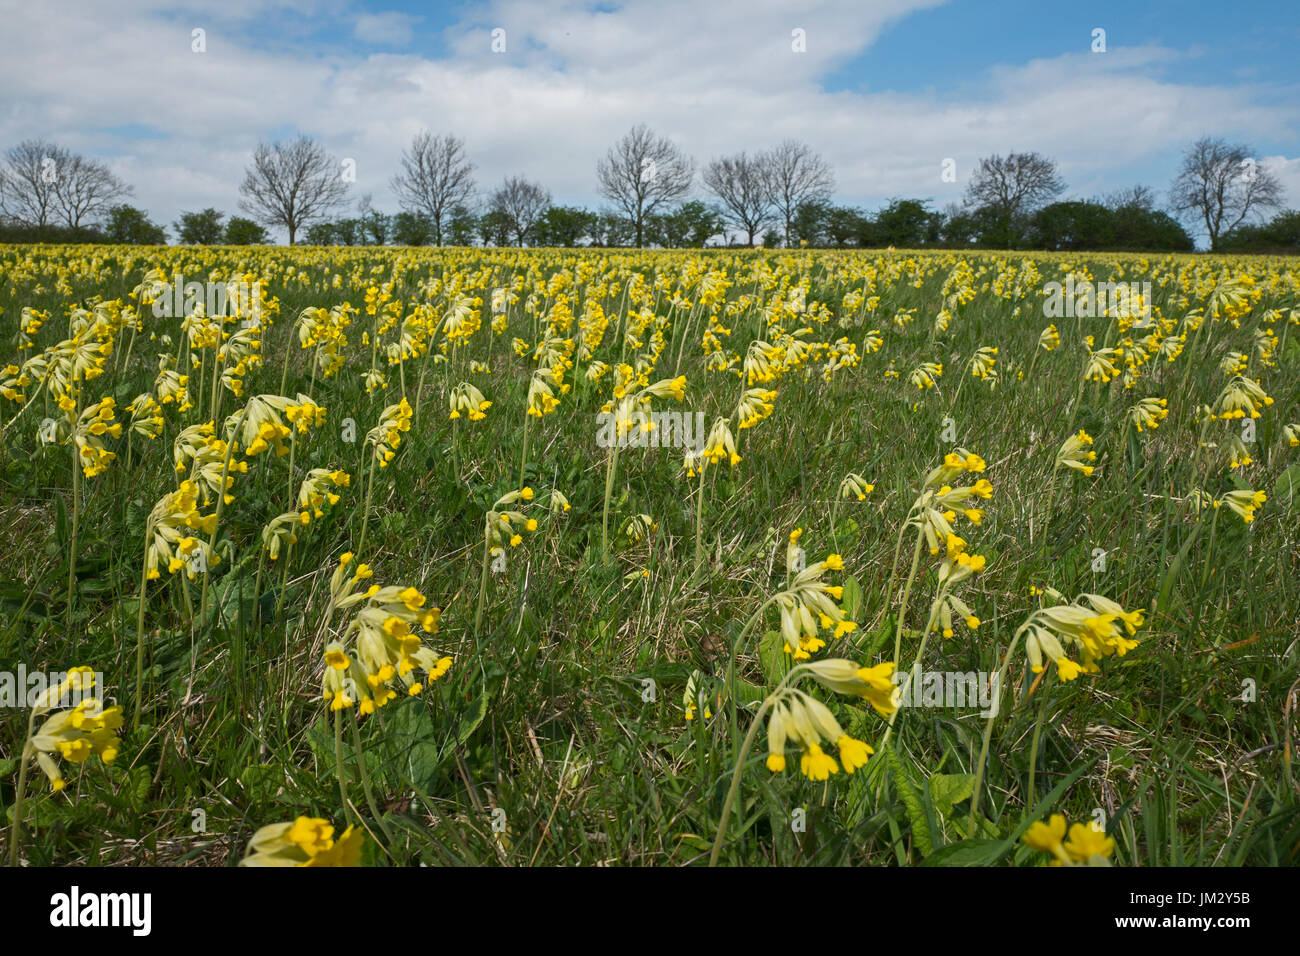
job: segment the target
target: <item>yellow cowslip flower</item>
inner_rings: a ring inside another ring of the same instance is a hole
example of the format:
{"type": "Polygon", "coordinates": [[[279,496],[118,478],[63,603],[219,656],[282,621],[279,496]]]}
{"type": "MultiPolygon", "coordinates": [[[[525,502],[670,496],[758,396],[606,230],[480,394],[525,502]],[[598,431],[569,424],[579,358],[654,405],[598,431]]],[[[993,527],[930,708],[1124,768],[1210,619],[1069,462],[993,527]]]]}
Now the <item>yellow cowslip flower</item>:
{"type": "Polygon", "coordinates": [[[1291,423],[1284,426],[1282,432],[1282,436],[1290,448],[1300,446],[1300,424],[1291,423]]]}
{"type": "Polygon", "coordinates": [[[1163,398],[1146,398],[1134,405],[1128,410],[1127,417],[1128,421],[1139,433],[1146,428],[1153,430],[1168,416],[1167,400],[1163,398]]]}
{"type": "Polygon", "coordinates": [[[1109,655],[1123,656],[1138,645],[1132,637],[1144,623],[1141,610],[1126,611],[1117,603],[1101,595],[1084,594],[1077,603],[1047,606],[1034,611],[1016,632],[1016,638],[1024,634],[1026,651],[1033,672],[1038,673],[1043,670],[1045,659],[1057,665],[1059,678],[1064,681],[1074,680],[1081,673],[1096,673],[1100,671],[1097,661],[1109,655]],[[1065,648],[1067,644],[1078,649],[1080,657],[1079,663],[1070,658],[1065,648]]]}
{"type": "Polygon", "coordinates": [[[874,751],[869,745],[846,734],[832,713],[824,704],[797,688],[785,688],[776,693],[768,723],[768,754],[766,765],[774,774],[786,768],[785,751],[788,743],[801,749],[800,771],[811,780],[824,781],[840,771],[836,759],[822,749],[823,742],[835,745],[846,773],[851,774],[867,763],[868,758],[874,751]]]}
{"type": "Polygon", "coordinates": [[[1247,417],[1260,418],[1260,408],[1272,405],[1275,401],[1266,394],[1258,382],[1248,377],[1239,375],[1230,381],[1220,394],[1213,409],[1219,419],[1235,419],[1247,417]]]}
{"type": "Polygon", "coordinates": [[[646,388],[644,392],[655,397],[662,398],[672,397],[679,402],[684,400],[687,379],[684,375],[680,375],[673,379],[664,379],[646,388]]]}
{"type": "Polygon", "coordinates": [[[1054,468],[1058,469],[1063,466],[1079,471],[1086,477],[1091,477],[1096,467],[1089,463],[1096,460],[1096,453],[1087,447],[1093,444],[1093,439],[1081,428],[1076,434],[1072,435],[1063,443],[1056,456],[1054,468]]]}
{"type": "Polygon", "coordinates": [[[463,414],[472,421],[480,421],[487,417],[485,412],[493,404],[485,398],[480,390],[470,383],[465,382],[454,387],[451,393],[450,402],[450,419],[458,419],[463,414]]]}
{"type": "Polygon", "coordinates": [[[1048,824],[1038,820],[1030,826],[1022,837],[1022,841],[1031,848],[1043,852],[1055,852],[1056,848],[1060,847],[1066,835],[1067,823],[1063,814],[1053,814],[1050,818],[1048,824]]]}
{"type": "Polygon", "coordinates": [[[365,565],[360,565],[349,580],[343,576],[348,561],[341,561],[331,586],[333,608],[345,609],[363,603],[348,625],[343,639],[326,645],[322,696],[334,710],[357,706],[359,714],[367,716],[398,697],[392,683],[399,680],[409,696],[420,694],[425,686],[412,675],[418,670],[424,671],[428,685],[443,677],[453,663],[450,657],[436,655],[410,628],[414,623],[430,634],[437,634],[441,609],[427,605],[427,598],[414,588],[370,586],[366,591],[355,591],[360,581],[370,576],[365,565]]]}
{"type": "Polygon", "coordinates": [[[324,514],[322,507],[326,503],[333,505],[338,503],[340,496],[329,489],[350,487],[351,477],[346,471],[315,468],[310,470],[300,486],[298,497],[298,507],[301,523],[306,526],[313,518],[321,518],[324,514]]]}
{"type": "Polygon", "coordinates": [[[1033,823],[1021,838],[1029,848],[1053,855],[1052,866],[1074,866],[1078,865],[1107,866],[1114,851],[1115,841],[1105,835],[1104,830],[1094,822],[1088,824],[1076,823],[1070,826],[1067,840],[1067,822],[1063,814],[1052,814],[1047,823],[1040,821],[1033,823]]]}
{"type": "Polygon", "coordinates": [[[997,360],[998,348],[985,346],[978,349],[970,361],[969,368],[973,377],[983,380],[994,374],[994,367],[997,360]]]}
{"type": "Polygon", "coordinates": [[[74,423],[69,422],[76,449],[79,463],[85,477],[89,478],[103,473],[110,462],[116,458],[116,454],[107,450],[103,442],[104,435],[114,438],[121,437],[123,426],[115,421],[116,409],[113,397],[105,397],[99,402],[83,410],[74,423]]]}
{"type": "Polygon", "coordinates": [[[737,452],[734,436],[730,430],[728,419],[719,417],[714,423],[706,440],[705,445],[700,455],[702,459],[714,464],[726,460],[732,468],[743,459],[737,452]]]}
{"type": "Polygon", "coordinates": [[[165,423],[161,413],[161,406],[151,393],[146,392],[139,395],[126,406],[131,415],[130,432],[150,440],[157,439],[161,434],[165,423]]]}
{"type": "MultiPolygon", "coordinates": [[[[516,530],[517,526],[529,531],[535,530],[537,526],[536,522],[517,510],[510,510],[510,506],[522,501],[526,503],[533,501],[535,494],[533,488],[527,486],[522,489],[509,492],[497,500],[485,516],[485,546],[490,550],[507,545],[515,547],[522,543],[522,536],[516,530]]],[[[557,493],[552,490],[550,506],[553,512],[558,506],[562,511],[567,502],[561,494],[559,500],[554,497],[557,493]]]]}
{"type": "Polygon", "coordinates": [[[61,683],[47,688],[34,701],[30,717],[32,721],[54,711],[25,741],[22,752],[22,760],[34,757],[55,791],[63,789],[65,782],[55,757],[59,757],[71,763],[82,763],[92,756],[97,756],[106,764],[112,764],[118,754],[119,742],[116,732],[123,722],[120,707],[104,708],[98,699],[86,696],[93,687],[96,676],[90,667],[81,666],[70,669],[61,683]],[[68,705],[72,697],[77,698],[76,703],[68,705]]]}
{"type": "Polygon", "coordinates": [[[531,377],[527,397],[527,414],[538,419],[554,412],[559,405],[559,401],[555,396],[552,386],[559,384],[555,371],[550,368],[541,368],[534,371],[531,377]]]}
{"type": "Polygon", "coordinates": [[[862,476],[856,473],[850,473],[841,482],[839,490],[839,496],[844,499],[850,499],[855,497],[859,501],[865,500],[866,496],[873,491],[875,486],[865,481],[862,476]]]}
{"type": "Polygon", "coordinates": [[[833,692],[855,696],[865,699],[883,717],[887,718],[898,709],[901,698],[901,688],[891,679],[896,665],[892,662],[885,662],[870,668],[860,666],[848,659],[833,658],[807,663],[803,666],[817,681],[833,692]]]}
{"type": "Polygon", "coordinates": [[[173,574],[184,568],[191,580],[202,571],[219,563],[221,556],[211,549],[206,542],[190,532],[200,532],[209,536],[216,530],[216,514],[202,515],[198,508],[198,485],[192,481],[183,481],[179,489],[164,496],[155,504],[146,523],[146,578],[152,580],[160,577],[160,566],[165,563],[168,572],[173,574]]]}
{"type": "Polygon", "coordinates": [[[299,394],[295,403],[286,404],[283,410],[286,421],[291,425],[295,426],[296,431],[301,434],[308,433],[311,427],[321,427],[326,423],[327,410],[305,395],[299,394]]]}
{"type": "Polygon", "coordinates": [[[10,364],[0,374],[0,396],[10,401],[21,404],[26,401],[26,395],[19,390],[26,387],[30,384],[30,378],[24,374],[19,366],[10,364]]]}
{"type": "Polygon", "coordinates": [[[381,413],[379,423],[366,434],[366,443],[374,447],[374,460],[381,468],[386,467],[393,459],[402,441],[402,435],[410,429],[414,412],[404,396],[398,403],[385,407],[381,413]]]}
{"type": "MultiPolygon", "coordinates": [[[[784,652],[797,661],[806,660],[827,643],[818,635],[821,630],[830,630],[835,640],[857,629],[856,623],[847,619],[837,602],[842,598],[842,588],[827,584],[821,577],[829,570],[843,570],[843,562],[838,554],[831,554],[824,560],[810,565],[793,576],[789,588],[774,597],[779,610],[784,652]]],[[[796,528],[787,551],[787,569],[794,570],[794,557],[798,551],[796,544],[800,531],[796,528]]]]}
{"type": "Polygon", "coordinates": [[[305,395],[298,395],[296,400],[283,396],[264,394],[251,397],[243,409],[226,418],[224,433],[237,440],[244,448],[246,456],[251,458],[273,449],[277,457],[287,454],[289,449],[285,442],[292,435],[292,430],[284,421],[289,408],[295,409],[290,423],[296,422],[300,431],[305,431],[308,423],[323,420],[324,410],[305,395]]]}
{"type": "Polygon", "coordinates": [[[1215,508],[1226,505],[1246,523],[1253,523],[1255,516],[1255,510],[1264,504],[1267,499],[1264,491],[1253,491],[1249,489],[1242,489],[1228,492],[1221,498],[1213,503],[1215,508]]]}
{"type": "Polygon", "coordinates": [[[746,390],[743,394],[736,410],[736,416],[739,420],[739,428],[743,430],[755,426],[762,420],[770,416],[774,408],[774,401],[777,396],[777,391],[759,387],[746,390]]]}
{"type": "Polygon", "coordinates": [[[760,339],[751,343],[747,351],[742,368],[742,374],[747,385],[766,384],[776,380],[784,371],[785,355],[781,347],[760,339]]]}
{"type": "Polygon", "coordinates": [[[1224,375],[1231,378],[1246,371],[1249,363],[1249,358],[1246,354],[1235,351],[1229,351],[1220,362],[1219,368],[1224,375]]]}
{"type": "MultiPolygon", "coordinates": [[[[938,606],[933,616],[935,620],[933,629],[939,631],[945,639],[952,638],[954,634],[954,614],[971,630],[977,630],[981,622],[961,598],[941,590],[941,594],[934,603],[938,606]]],[[[964,567],[970,567],[969,563],[964,567]]]]}
{"type": "Polygon", "coordinates": [[[1059,346],[1060,342],[1060,335],[1055,325],[1051,324],[1041,332],[1038,343],[1039,347],[1050,352],[1059,346]]]}
{"type": "Polygon", "coordinates": [[[1069,837],[1063,844],[1066,853],[1076,862],[1087,862],[1095,858],[1109,859],[1113,854],[1116,840],[1107,836],[1102,828],[1095,823],[1083,824],[1077,822],[1070,826],[1069,837]]]}
{"type": "Polygon", "coordinates": [[[360,867],[364,833],[351,825],[335,840],[333,827],[327,820],[300,816],[292,823],[271,824],[260,828],[251,838],[244,858],[238,865],[251,867],[360,867]]]}
{"type": "MultiPolygon", "coordinates": [[[[155,379],[154,387],[161,405],[176,404],[178,410],[184,412],[193,407],[187,386],[189,377],[178,372],[164,365],[155,379]]],[[[163,355],[160,362],[169,363],[174,361],[171,355],[163,355]]]]}
{"type": "Polygon", "coordinates": [[[1101,383],[1109,383],[1118,373],[1118,369],[1114,363],[1115,359],[1123,357],[1123,349],[1107,347],[1095,351],[1091,351],[1085,364],[1084,375],[1085,381],[1095,381],[1101,383]]]}
{"type": "Polygon", "coordinates": [[[943,373],[942,363],[923,363],[911,371],[908,377],[911,384],[921,390],[933,388],[943,373]]]}
{"type": "MultiPolygon", "coordinates": [[[[965,472],[983,472],[986,467],[985,461],[978,455],[960,447],[946,455],[943,464],[931,470],[926,476],[923,482],[923,488],[933,488],[950,485],[965,472]]],[[[982,488],[989,483],[981,480],[979,496],[986,497],[982,488]]],[[[988,491],[991,495],[991,484],[988,491]]]]}

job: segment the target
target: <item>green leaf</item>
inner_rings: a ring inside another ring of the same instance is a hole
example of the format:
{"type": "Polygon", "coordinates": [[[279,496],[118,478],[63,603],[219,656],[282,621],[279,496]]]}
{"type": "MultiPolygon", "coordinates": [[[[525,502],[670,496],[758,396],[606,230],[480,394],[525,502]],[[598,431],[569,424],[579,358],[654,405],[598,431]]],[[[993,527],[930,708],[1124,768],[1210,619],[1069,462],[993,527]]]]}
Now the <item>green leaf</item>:
{"type": "Polygon", "coordinates": [[[1197,523],[1171,562],[1160,587],[1156,609],[1156,616],[1159,617],[1166,610],[1171,593],[1188,555],[1200,532],[1201,524],[1197,523]]]}
{"type": "Polygon", "coordinates": [[[933,840],[920,797],[910,781],[904,768],[892,746],[886,745],[886,759],[893,780],[903,802],[910,822],[914,843],[923,856],[929,856],[933,851],[933,840]]]}
{"type": "Polygon", "coordinates": [[[766,681],[769,686],[774,687],[783,679],[790,667],[789,656],[784,653],[784,639],[779,631],[768,631],[763,634],[758,646],[758,653],[766,681]]]}
{"type": "Polygon", "coordinates": [[[970,839],[949,844],[928,855],[921,863],[922,866],[987,866],[995,862],[1006,850],[1005,841],[989,839],[970,839]]]}
{"type": "Polygon", "coordinates": [[[749,703],[760,702],[767,697],[767,690],[743,679],[736,679],[735,684],[735,694],[737,702],[743,705],[749,703]]]}
{"type": "MultiPolygon", "coordinates": [[[[439,745],[440,734],[424,701],[410,700],[397,708],[386,728],[393,746],[394,770],[421,792],[433,792],[438,771],[443,759],[451,752],[449,747],[445,753],[439,745]]],[[[464,734],[472,733],[472,728],[464,734]]],[[[463,742],[464,736],[457,741],[463,742]]]]}
{"type": "Polygon", "coordinates": [[[970,774],[934,774],[929,779],[929,786],[932,799],[937,810],[945,818],[952,816],[955,804],[959,803],[970,798],[974,788],[974,776],[970,774]]]}
{"type": "Polygon", "coordinates": [[[1273,497],[1279,503],[1284,503],[1289,511],[1300,510],[1300,462],[1292,464],[1278,476],[1273,488],[1273,497]]]}
{"type": "Polygon", "coordinates": [[[842,609],[849,620],[855,620],[859,617],[862,607],[863,592],[859,583],[854,575],[848,575],[843,582],[842,609]]]}
{"type": "Polygon", "coordinates": [[[488,694],[485,689],[478,697],[472,706],[470,712],[461,719],[456,732],[456,744],[464,744],[483,721],[487,713],[488,707],[488,694]]]}

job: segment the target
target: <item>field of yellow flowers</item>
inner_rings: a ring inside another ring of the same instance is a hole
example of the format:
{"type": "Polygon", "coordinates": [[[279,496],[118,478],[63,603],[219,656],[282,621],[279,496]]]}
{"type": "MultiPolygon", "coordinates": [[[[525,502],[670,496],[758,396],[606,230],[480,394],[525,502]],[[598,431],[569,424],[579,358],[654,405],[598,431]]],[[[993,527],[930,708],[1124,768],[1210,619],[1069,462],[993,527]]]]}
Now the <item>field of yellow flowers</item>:
{"type": "Polygon", "coordinates": [[[1300,779],[1293,762],[1299,710],[1300,268],[1293,259],[977,253],[7,246],[0,248],[0,829],[9,864],[343,865],[478,864],[1234,865],[1295,863],[1300,855],[1300,779]]]}

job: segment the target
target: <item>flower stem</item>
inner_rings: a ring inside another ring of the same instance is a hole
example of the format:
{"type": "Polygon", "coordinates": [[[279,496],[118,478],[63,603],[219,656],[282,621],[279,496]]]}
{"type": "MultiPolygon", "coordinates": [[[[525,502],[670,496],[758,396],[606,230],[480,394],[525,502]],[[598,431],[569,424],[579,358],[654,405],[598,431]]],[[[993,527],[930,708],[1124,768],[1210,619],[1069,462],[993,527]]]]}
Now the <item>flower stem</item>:
{"type": "Polygon", "coordinates": [[[918,568],[924,536],[923,529],[919,528],[910,571],[903,591],[896,632],[895,648],[893,660],[897,661],[901,654],[901,641],[905,618],[912,588],[918,568]]]}
{"type": "Polygon", "coordinates": [[[744,764],[762,720],[771,703],[772,696],[765,700],[756,714],[745,737],[738,754],[729,789],[722,810],[718,829],[707,865],[712,868],[716,865],[725,833],[725,828],[737,795],[744,764]]]}
{"type": "Polygon", "coordinates": [[[17,867],[19,858],[19,846],[21,841],[22,815],[31,750],[31,740],[35,716],[34,710],[29,716],[27,731],[20,757],[18,777],[13,808],[13,819],[10,831],[9,867],[17,867]]]}
{"type": "Polygon", "coordinates": [[[133,720],[133,730],[138,730],[141,712],[144,645],[144,625],[148,564],[147,559],[149,546],[153,536],[153,524],[147,524],[145,534],[145,557],[142,563],[140,588],[138,599],[136,661],[135,676],[135,700],[133,720]]]}

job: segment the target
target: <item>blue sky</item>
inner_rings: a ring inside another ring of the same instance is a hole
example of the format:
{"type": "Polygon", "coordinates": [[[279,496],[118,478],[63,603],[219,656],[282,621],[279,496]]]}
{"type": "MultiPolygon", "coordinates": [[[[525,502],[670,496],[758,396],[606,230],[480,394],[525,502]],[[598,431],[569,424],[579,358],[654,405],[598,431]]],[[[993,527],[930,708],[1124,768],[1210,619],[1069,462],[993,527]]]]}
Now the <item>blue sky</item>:
{"type": "Polygon", "coordinates": [[[38,7],[15,0],[0,0],[10,42],[0,66],[0,146],[38,136],[105,158],[135,189],[135,201],[167,224],[182,210],[212,205],[234,213],[244,166],[257,142],[305,131],[357,165],[356,199],[368,193],[378,208],[396,208],[388,183],[403,147],[419,129],[464,137],[485,192],[507,175],[523,173],[549,187],[556,201],[598,206],[593,165],[610,143],[636,122],[647,122],[702,162],[725,153],[761,149],[789,136],[808,141],[836,166],[839,200],[871,208],[894,196],[916,196],[940,206],[958,200],[974,163],[991,152],[1034,149],[1055,157],[1075,198],[1143,182],[1164,191],[1187,144],[1206,133],[1248,142],[1285,183],[1291,207],[1300,205],[1300,5],[1252,2],[1219,5],[1164,2],[1087,4],[906,0],[767,2],[517,0],[456,4],[338,0],[130,0],[110,5],[88,0],[38,7]],[[945,184],[938,175],[945,158],[956,162],[958,182],[945,184]],[[1092,53],[1093,29],[1105,29],[1106,53],[1092,53]],[[494,28],[505,29],[506,51],[491,49],[494,28]],[[205,51],[190,50],[194,29],[205,30],[205,51]]]}

